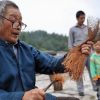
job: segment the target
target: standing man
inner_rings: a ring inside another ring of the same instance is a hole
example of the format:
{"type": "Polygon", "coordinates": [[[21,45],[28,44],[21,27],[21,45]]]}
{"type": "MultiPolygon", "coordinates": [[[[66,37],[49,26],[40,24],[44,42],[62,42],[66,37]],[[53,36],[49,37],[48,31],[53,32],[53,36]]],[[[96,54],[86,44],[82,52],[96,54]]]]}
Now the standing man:
{"type": "MultiPolygon", "coordinates": [[[[68,48],[70,49],[74,47],[83,43],[88,37],[88,30],[86,25],[84,25],[85,17],[85,13],[82,11],[78,11],[76,14],[77,24],[70,29],[68,41],[68,48]]],[[[78,82],[77,80],[77,85],[78,91],[80,96],[84,96],[84,89],[82,76],[78,82]]],[[[86,62],[86,65],[90,76],[90,70],[89,61],[89,57],[86,62]]],[[[91,81],[92,83],[92,80],[91,81]]]]}

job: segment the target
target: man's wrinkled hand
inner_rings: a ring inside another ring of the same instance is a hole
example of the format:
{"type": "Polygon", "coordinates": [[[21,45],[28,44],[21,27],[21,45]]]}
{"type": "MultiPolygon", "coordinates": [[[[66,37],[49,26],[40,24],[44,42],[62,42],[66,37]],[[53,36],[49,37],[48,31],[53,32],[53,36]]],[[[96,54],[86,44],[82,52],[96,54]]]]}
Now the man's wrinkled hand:
{"type": "Polygon", "coordinates": [[[45,100],[45,93],[43,89],[41,89],[35,88],[37,89],[33,89],[29,91],[25,92],[24,96],[23,96],[22,100],[45,100]]]}
{"type": "Polygon", "coordinates": [[[88,43],[82,45],[81,48],[82,53],[89,55],[91,51],[92,45],[95,44],[91,41],[86,42],[88,43]]]}

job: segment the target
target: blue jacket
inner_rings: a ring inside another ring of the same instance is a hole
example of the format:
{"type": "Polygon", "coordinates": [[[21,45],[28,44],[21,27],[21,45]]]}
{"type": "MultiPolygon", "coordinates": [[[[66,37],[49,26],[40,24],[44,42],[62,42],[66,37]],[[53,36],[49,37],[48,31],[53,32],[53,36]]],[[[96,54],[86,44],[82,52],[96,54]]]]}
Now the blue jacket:
{"type": "Polygon", "coordinates": [[[23,95],[25,91],[30,90],[35,88],[35,73],[52,74],[54,72],[62,72],[64,71],[64,67],[61,64],[62,60],[63,62],[63,57],[61,58],[55,58],[52,56],[48,54],[41,52],[37,50],[31,46],[20,41],[16,44],[17,51],[17,58],[16,56],[13,49],[13,45],[11,44],[5,43],[4,41],[0,40],[0,100],[21,100],[23,95]]]}

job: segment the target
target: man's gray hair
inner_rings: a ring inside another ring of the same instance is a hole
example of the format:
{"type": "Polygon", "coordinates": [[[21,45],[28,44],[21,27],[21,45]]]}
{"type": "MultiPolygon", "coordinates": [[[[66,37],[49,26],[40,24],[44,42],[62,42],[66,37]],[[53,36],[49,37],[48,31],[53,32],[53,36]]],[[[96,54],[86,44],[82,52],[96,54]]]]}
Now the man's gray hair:
{"type": "MultiPolygon", "coordinates": [[[[19,9],[19,8],[14,2],[7,0],[4,0],[0,1],[0,15],[4,16],[6,13],[7,7],[13,7],[17,9],[19,9]]],[[[0,23],[2,19],[0,16],[0,23]]]]}

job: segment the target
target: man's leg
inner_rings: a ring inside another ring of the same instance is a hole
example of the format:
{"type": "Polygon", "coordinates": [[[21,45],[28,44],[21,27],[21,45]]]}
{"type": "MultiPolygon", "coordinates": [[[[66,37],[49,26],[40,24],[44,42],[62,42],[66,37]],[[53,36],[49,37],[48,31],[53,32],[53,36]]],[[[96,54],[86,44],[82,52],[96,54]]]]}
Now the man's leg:
{"type": "Polygon", "coordinates": [[[98,79],[96,84],[97,86],[97,96],[98,100],[100,100],[100,79],[98,79]]]}
{"type": "Polygon", "coordinates": [[[77,81],[77,88],[80,96],[84,96],[84,87],[83,82],[83,78],[81,76],[80,80],[77,81]]]}
{"type": "Polygon", "coordinates": [[[92,86],[93,90],[96,91],[97,89],[96,84],[92,79],[92,77],[90,71],[90,56],[89,56],[86,61],[86,65],[89,75],[92,86]]]}

